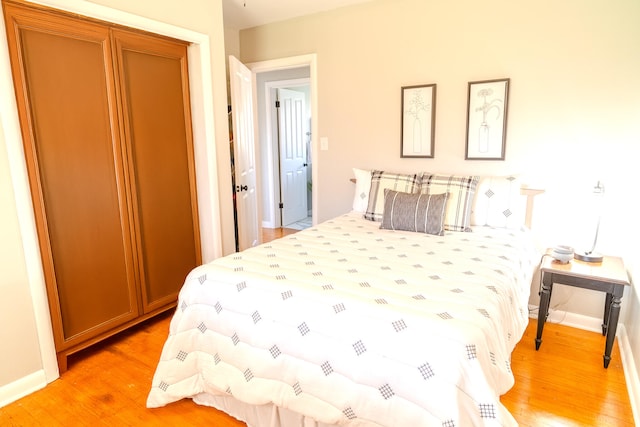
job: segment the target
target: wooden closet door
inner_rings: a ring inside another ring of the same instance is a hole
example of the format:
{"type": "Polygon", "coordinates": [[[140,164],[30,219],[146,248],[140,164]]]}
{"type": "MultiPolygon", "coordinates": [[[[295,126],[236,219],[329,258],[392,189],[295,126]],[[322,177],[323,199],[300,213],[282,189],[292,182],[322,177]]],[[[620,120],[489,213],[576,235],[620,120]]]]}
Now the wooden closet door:
{"type": "Polygon", "coordinates": [[[188,272],[201,262],[189,98],[186,43],[134,32],[112,30],[116,57],[119,91],[123,108],[123,130],[128,150],[138,252],[142,295],[145,313],[167,304],[174,302],[188,272]]]}
{"type": "Polygon", "coordinates": [[[4,8],[13,73],[41,252],[57,350],[66,349],[139,316],[131,241],[119,134],[108,28],[48,12],[5,3],[4,8]]]}

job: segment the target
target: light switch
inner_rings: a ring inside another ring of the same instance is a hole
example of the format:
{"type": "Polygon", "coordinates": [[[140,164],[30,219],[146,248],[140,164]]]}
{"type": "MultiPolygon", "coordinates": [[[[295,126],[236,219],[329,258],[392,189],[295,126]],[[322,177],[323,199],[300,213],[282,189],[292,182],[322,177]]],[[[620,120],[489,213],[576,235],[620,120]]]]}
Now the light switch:
{"type": "Polygon", "coordinates": [[[321,137],[320,140],[320,149],[323,151],[327,151],[328,149],[328,137],[321,137]]]}

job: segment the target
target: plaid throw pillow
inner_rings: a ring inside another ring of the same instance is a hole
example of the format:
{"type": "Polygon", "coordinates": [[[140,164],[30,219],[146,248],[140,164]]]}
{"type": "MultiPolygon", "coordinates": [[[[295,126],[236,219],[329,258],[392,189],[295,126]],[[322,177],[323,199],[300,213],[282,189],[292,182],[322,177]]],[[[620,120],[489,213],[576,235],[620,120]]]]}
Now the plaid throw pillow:
{"type": "Polygon", "coordinates": [[[421,178],[420,192],[424,194],[436,194],[449,193],[449,199],[445,216],[444,229],[450,231],[470,231],[471,210],[475,192],[479,180],[478,176],[436,175],[437,174],[424,173],[421,178]]]}
{"type": "Polygon", "coordinates": [[[444,223],[446,203],[448,198],[448,194],[429,195],[417,193],[405,193],[386,189],[383,218],[380,228],[385,229],[419,232],[441,236],[444,235],[444,223]]]}
{"type": "Polygon", "coordinates": [[[400,174],[374,170],[371,174],[371,186],[369,196],[367,209],[363,218],[373,221],[382,221],[384,206],[384,190],[389,189],[402,192],[411,193],[417,192],[419,188],[419,176],[416,174],[400,174]]]}

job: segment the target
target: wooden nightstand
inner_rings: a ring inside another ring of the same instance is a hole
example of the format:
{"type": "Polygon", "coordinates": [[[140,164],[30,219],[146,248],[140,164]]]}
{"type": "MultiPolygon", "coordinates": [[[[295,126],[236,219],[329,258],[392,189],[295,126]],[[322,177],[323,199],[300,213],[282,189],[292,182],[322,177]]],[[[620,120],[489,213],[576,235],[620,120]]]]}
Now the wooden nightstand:
{"type": "Polygon", "coordinates": [[[540,267],[542,284],[537,330],[537,335],[535,341],[537,351],[542,343],[542,333],[548,314],[549,305],[554,283],[605,292],[606,296],[602,328],[602,333],[606,338],[604,358],[604,367],[608,368],[611,357],[611,353],[615,337],[620,310],[621,300],[625,286],[630,286],[630,282],[622,259],[618,257],[604,256],[602,263],[588,263],[574,259],[565,264],[561,264],[549,256],[544,256],[540,267]]]}

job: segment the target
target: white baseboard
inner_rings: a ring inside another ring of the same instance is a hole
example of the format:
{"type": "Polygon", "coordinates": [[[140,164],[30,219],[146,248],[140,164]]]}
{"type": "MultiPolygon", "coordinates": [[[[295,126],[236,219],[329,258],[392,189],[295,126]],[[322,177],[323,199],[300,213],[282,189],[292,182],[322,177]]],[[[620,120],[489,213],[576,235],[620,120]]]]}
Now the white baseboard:
{"type": "Polygon", "coordinates": [[[636,426],[640,426],[640,381],[637,370],[635,366],[633,355],[627,333],[624,324],[619,324],[617,331],[618,344],[620,349],[621,358],[631,405],[634,418],[634,422],[636,426]]]}
{"type": "MultiPolygon", "coordinates": [[[[616,333],[619,349],[632,410],[634,418],[635,425],[640,426],[640,380],[635,366],[633,354],[624,324],[619,323],[616,333]]],[[[602,333],[602,319],[582,315],[578,314],[550,309],[547,321],[594,332],[602,333]]],[[[530,318],[537,318],[538,306],[529,305],[530,318]]]]}
{"type": "MultiPolygon", "coordinates": [[[[547,322],[560,324],[594,332],[602,333],[602,319],[591,317],[569,312],[556,310],[550,308],[548,313],[547,322]]],[[[538,307],[533,305],[529,305],[530,318],[537,318],[538,307]]]]}
{"type": "Polygon", "coordinates": [[[19,399],[45,387],[47,384],[46,378],[44,370],[39,370],[4,386],[0,387],[0,408],[1,408],[19,399]]]}

